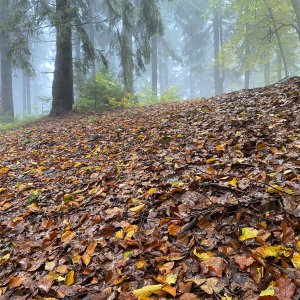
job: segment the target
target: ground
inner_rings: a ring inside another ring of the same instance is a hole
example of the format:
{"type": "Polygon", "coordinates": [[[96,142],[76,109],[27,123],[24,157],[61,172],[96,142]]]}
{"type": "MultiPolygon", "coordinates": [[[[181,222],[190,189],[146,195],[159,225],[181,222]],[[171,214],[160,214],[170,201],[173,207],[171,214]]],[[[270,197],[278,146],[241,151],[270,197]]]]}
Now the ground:
{"type": "Polygon", "coordinates": [[[47,119],[19,129],[0,134],[0,299],[179,299],[183,300],[200,299],[299,299],[300,295],[300,116],[300,78],[293,78],[266,88],[233,93],[210,99],[203,99],[90,115],[73,115],[59,119],[47,119]]]}

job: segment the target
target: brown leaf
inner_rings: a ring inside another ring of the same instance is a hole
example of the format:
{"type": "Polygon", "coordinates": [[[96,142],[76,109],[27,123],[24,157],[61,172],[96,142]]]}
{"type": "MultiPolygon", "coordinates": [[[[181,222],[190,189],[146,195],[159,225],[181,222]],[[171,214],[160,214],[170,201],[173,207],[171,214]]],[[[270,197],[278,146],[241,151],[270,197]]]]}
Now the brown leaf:
{"type": "Polygon", "coordinates": [[[276,287],[278,288],[279,294],[277,295],[280,300],[291,300],[294,295],[296,290],[296,286],[288,276],[285,275],[281,277],[276,281],[276,287]]]}
{"type": "Polygon", "coordinates": [[[25,280],[25,277],[20,277],[19,276],[11,278],[8,285],[10,289],[15,288],[16,288],[22,285],[25,280]]]}
{"type": "Polygon", "coordinates": [[[200,299],[196,294],[190,293],[185,293],[181,295],[179,299],[180,300],[200,300],[200,299]]]}
{"type": "Polygon", "coordinates": [[[39,280],[37,285],[39,289],[45,292],[49,292],[52,286],[54,281],[53,277],[49,276],[50,275],[46,275],[46,276],[42,278],[39,280]]]}

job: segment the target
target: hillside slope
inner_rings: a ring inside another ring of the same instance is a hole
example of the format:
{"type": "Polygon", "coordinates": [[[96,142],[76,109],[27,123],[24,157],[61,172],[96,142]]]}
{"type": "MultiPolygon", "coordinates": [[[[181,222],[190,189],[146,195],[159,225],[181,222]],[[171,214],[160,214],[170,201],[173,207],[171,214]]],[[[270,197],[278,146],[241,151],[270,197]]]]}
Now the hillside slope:
{"type": "Polygon", "coordinates": [[[300,288],[300,78],[293,78],[266,88],[238,92],[211,99],[182,102],[160,106],[152,106],[117,112],[109,112],[93,116],[74,115],[64,119],[46,120],[40,123],[0,135],[0,291],[1,299],[135,299],[257,299],[261,293],[260,299],[300,299],[300,288]]]}

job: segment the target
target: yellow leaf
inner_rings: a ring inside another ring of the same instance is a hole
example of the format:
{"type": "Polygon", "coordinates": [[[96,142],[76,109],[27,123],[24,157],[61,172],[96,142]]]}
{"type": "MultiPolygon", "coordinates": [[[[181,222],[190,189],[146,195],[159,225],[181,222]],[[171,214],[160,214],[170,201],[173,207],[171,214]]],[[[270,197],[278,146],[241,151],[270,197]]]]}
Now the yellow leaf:
{"type": "Polygon", "coordinates": [[[152,285],[146,286],[140,289],[137,289],[133,291],[134,296],[140,300],[144,299],[143,298],[151,296],[154,293],[162,290],[163,286],[162,284],[157,284],[159,285],[152,285]]]}
{"type": "Polygon", "coordinates": [[[232,180],[228,182],[228,185],[231,186],[236,187],[237,185],[237,178],[233,178],[232,180]]]}
{"type": "Polygon", "coordinates": [[[225,151],[226,145],[227,144],[221,144],[219,145],[218,145],[215,147],[217,151],[225,151]]]}
{"type": "Polygon", "coordinates": [[[175,284],[177,280],[177,275],[173,273],[171,273],[167,275],[166,278],[166,283],[168,283],[170,285],[175,284]]]}
{"type": "Polygon", "coordinates": [[[199,258],[201,260],[206,260],[214,256],[212,252],[208,252],[198,253],[196,249],[194,249],[193,254],[199,258]]]}
{"type": "Polygon", "coordinates": [[[266,246],[259,247],[255,250],[264,258],[271,257],[277,257],[277,258],[283,255],[286,257],[290,256],[291,254],[291,250],[290,248],[286,248],[280,245],[274,246],[270,246],[266,245],[266,246]]]}
{"type": "Polygon", "coordinates": [[[61,240],[61,241],[65,243],[70,241],[75,237],[76,233],[71,231],[67,231],[62,235],[61,240]]]}
{"type": "Polygon", "coordinates": [[[117,231],[115,235],[115,237],[119,239],[123,239],[124,235],[124,232],[122,228],[121,230],[117,231]]]}
{"type": "Polygon", "coordinates": [[[151,188],[147,191],[146,196],[149,197],[156,192],[156,188],[151,188]]]}
{"type": "Polygon", "coordinates": [[[183,188],[185,185],[185,183],[181,181],[177,181],[172,183],[172,187],[177,188],[183,188]]]}
{"type": "Polygon", "coordinates": [[[71,194],[64,194],[63,199],[64,203],[68,203],[73,200],[71,199],[73,198],[71,194]]]}
{"type": "Polygon", "coordinates": [[[88,266],[91,260],[91,256],[87,253],[85,252],[82,257],[82,260],[85,265],[88,266]]]}
{"type": "Polygon", "coordinates": [[[74,255],[72,258],[72,263],[75,264],[79,263],[81,260],[81,256],[79,255],[74,255]]]}
{"type": "Polygon", "coordinates": [[[33,203],[30,205],[26,207],[32,212],[38,212],[40,210],[38,206],[34,203],[33,203]]]}
{"type": "Polygon", "coordinates": [[[210,164],[208,163],[212,163],[216,161],[218,159],[214,157],[212,158],[208,159],[207,158],[206,163],[210,164]]]}
{"type": "Polygon", "coordinates": [[[278,193],[278,192],[283,190],[283,188],[278,185],[273,185],[267,188],[267,190],[268,193],[278,193]]]}
{"type": "Polygon", "coordinates": [[[276,283],[273,281],[272,281],[267,288],[268,289],[266,289],[262,291],[261,290],[260,296],[274,296],[275,294],[275,287],[276,283]]]}
{"type": "Polygon", "coordinates": [[[75,280],[75,273],[74,271],[70,271],[66,276],[65,285],[70,286],[74,284],[75,280]]]}
{"type": "Polygon", "coordinates": [[[294,253],[293,256],[292,261],[293,265],[295,268],[299,268],[300,270],[300,253],[294,253]]]}
{"type": "Polygon", "coordinates": [[[126,235],[125,239],[130,239],[134,236],[135,232],[135,230],[130,230],[126,235]]]}
{"type": "Polygon", "coordinates": [[[140,269],[146,266],[147,265],[147,261],[146,260],[142,258],[143,259],[139,259],[137,263],[135,265],[137,269],[140,269]]]}
{"type": "Polygon", "coordinates": [[[239,237],[240,241],[244,241],[245,240],[254,238],[258,236],[258,230],[257,230],[253,228],[245,227],[247,228],[242,228],[242,235],[239,237]]]}
{"type": "Polygon", "coordinates": [[[123,253],[123,257],[125,258],[128,258],[133,255],[133,251],[126,251],[123,253]]]}
{"type": "Polygon", "coordinates": [[[79,167],[81,164],[80,162],[75,162],[74,165],[75,168],[79,167]]]}
{"type": "Polygon", "coordinates": [[[6,188],[0,188],[0,193],[2,193],[6,191],[8,189],[6,188]]]}
{"type": "Polygon", "coordinates": [[[145,206],[145,204],[141,204],[141,205],[130,208],[130,211],[137,213],[141,212],[143,210],[145,206]]]}
{"type": "Polygon", "coordinates": [[[4,168],[0,168],[0,176],[4,175],[8,173],[10,169],[5,167],[4,168]]]}
{"type": "Polygon", "coordinates": [[[165,285],[164,287],[163,285],[162,291],[166,292],[174,297],[176,297],[176,288],[169,285],[165,285]]]}
{"type": "Polygon", "coordinates": [[[87,248],[86,251],[87,254],[91,255],[93,254],[95,249],[97,245],[97,241],[92,242],[87,248]]]}
{"type": "Polygon", "coordinates": [[[66,280],[66,278],[59,275],[53,272],[50,272],[49,275],[46,275],[52,278],[53,279],[58,282],[62,282],[66,280]]]}
{"type": "Polygon", "coordinates": [[[222,299],[220,300],[232,300],[233,298],[229,296],[225,296],[220,298],[222,299]]]}

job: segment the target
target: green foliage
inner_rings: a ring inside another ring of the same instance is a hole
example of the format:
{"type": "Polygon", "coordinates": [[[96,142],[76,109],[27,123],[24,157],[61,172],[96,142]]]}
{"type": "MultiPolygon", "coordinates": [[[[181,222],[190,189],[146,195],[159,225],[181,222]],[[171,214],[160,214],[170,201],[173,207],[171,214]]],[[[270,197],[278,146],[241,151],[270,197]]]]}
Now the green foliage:
{"type": "Polygon", "coordinates": [[[111,99],[115,99],[116,102],[120,102],[124,94],[123,88],[117,81],[114,76],[106,72],[98,72],[94,78],[91,77],[85,80],[78,79],[77,89],[79,97],[75,104],[75,108],[82,111],[87,111],[101,109],[106,109],[110,107],[110,103],[111,99]]]}
{"type": "Polygon", "coordinates": [[[13,121],[11,118],[9,119],[2,114],[0,112],[0,132],[3,131],[7,131],[11,130],[28,125],[38,121],[41,120],[42,116],[32,116],[20,117],[16,117],[13,121]]]}
{"type": "Polygon", "coordinates": [[[113,97],[112,96],[109,100],[109,106],[112,108],[117,109],[121,109],[133,107],[137,105],[138,103],[136,98],[135,95],[132,94],[128,92],[125,92],[121,99],[118,100],[117,98],[113,97]]]}
{"type": "Polygon", "coordinates": [[[175,101],[179,99],[179,89],[176,87],[172,87],[168,89],[160,96],[156,96],[152,91],[151,87],[148,85],[144,85],[144,86],[141,91],[140,91],[136,94],[137,100],[138,98],[139,105],[143,106],[144,105],[149,105],[162,103],[166,103],[175,101]]]}
{"type": "Polygon", "coordinates": [[[168,89],[160,96],[156,96],[152,91],[150,85],[145,84],[141,90],[135,94],[124,91],[123,86],[115,79],[113,75],[106,72],[98,72],[94,78],[91,77],[85,80],[78,78],[77,81],[77,92],[79,96],[75,104],[75,109],[82,111],[87,111],[111,109],[124,109],[139,106],[171,102],[179,99],[179,91],[177,87],[172,87],[168,89]]]}

